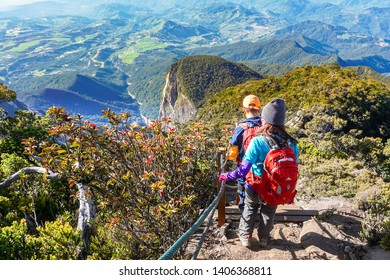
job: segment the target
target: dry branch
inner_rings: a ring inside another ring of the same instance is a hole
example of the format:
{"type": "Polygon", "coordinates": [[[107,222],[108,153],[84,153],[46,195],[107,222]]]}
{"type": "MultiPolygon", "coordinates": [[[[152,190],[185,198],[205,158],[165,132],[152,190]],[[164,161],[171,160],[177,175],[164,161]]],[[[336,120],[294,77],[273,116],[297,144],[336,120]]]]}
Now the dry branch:
{"type": "Polygon", "coordinates": [[[27,174],[32,174],[36,173],[41,174],[46,174],[46,178],[49,179],[56,179],[60,176],[59,175],[58,173],[54,173],[47,169],[42,167],[25,167],[20,170],[7,178],[6,180],[0,183],[0,189],[10,186],[15,181],[19,180],[22,173],[27,174]]]}

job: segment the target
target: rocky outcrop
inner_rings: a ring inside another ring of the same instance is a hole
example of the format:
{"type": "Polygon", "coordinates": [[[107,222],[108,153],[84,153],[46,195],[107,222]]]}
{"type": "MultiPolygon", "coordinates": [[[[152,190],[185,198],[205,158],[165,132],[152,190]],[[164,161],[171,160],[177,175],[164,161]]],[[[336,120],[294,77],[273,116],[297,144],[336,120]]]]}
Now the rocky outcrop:
{"type": "Polygon", "coordinates": [[[184,94],[180,93],[180,80],[177,78],[175,69],[173,67],[167,74],[165,83],[162,94],[162,99],[159,112],[159,119],[167,118],[171,118],[173,121],[177,121],[183,123],[190,120],[195,116],[196,112],[196,108],[191,102],[184,94]]]}
{"type": "Polygon", "coordinates": [[[168,71],[162,94],[162,100],[160,104],[159,115],[159,119],[166,118],[170,118],[174,121],[182,122],[186,122],[194,118],[198,110],[203,106],[207,99],[224,89],[244,82],[253,79],[261,79],[262,75],[242,64],[229,61],[220,57],[204,55],[188,56],[181,59],[171,65],[168,71]]]}

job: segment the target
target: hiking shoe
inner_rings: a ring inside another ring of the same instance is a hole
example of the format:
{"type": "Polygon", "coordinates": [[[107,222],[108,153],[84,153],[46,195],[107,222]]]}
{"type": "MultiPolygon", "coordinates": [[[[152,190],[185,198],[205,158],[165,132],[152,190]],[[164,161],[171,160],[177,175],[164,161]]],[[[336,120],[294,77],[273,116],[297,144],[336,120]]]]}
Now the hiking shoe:
{"type": "Polygon", "coordinates": [[[266,238],[259,238],[259,239],[258,243],[259,247],[264,248],[266,248],[268,243],[268,239],[266,238]]]}
{"type": "Polygon", "coordinates": [[[242,236],[244,237],[240,237],[240,239],[242,246],[247,247],[245,248],[249,248],[251,246],[250,237],[251,236],[242,236]]]}

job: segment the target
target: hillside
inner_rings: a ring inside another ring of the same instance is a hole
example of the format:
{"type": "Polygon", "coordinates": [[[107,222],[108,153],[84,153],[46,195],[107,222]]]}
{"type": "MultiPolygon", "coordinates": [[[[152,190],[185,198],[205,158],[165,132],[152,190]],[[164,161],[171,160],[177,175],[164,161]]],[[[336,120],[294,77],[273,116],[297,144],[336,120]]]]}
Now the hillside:
{"type": "Polygon", "coordinates": [[[247,42],[242,42],[218,47],[193,49],[189,53],[195,54],[206,54],[219,56],[232,61],[247,62],[259,64],[280,64],[298,66],[302,66],[308,63],[316,65],[333,62],[337,62],[341,59],[337,55],[335,50],[328,46],[321,45],[313,40],[299,36],[294,40],[289,40],[275,39],[257,43],[247,42]]]}
{"type": "MultiPolygon", "coordinates": [[[[201,26],[197,26],[195,27],[183,25],[177,23],[173,21],[166,21],[163,22],[160,30],[156,34],[157,37],[167,41],[174,42],[180,42],[184,41],[189,38],[195,36],[200,38],[207,35],[212,35],[213,31],[208,29],[201,26]]],[[[207,38],[210,39],[212,38],[207,38]]]]}
{"type": "MultiPolygon", "coordinates": [[[[353,69],[343,69],[338,66],[307,66],[295,69],[279,77],[270,77],[259,80],[253,80],[219,92],[207,100],[204,105],[198,112],[196,119],[213,123],[216,131],[220,130],[224,127],[233,128],[235,123],[242,118],[241,103],[244,96],[248,94],[254,94],[258,95],[263,105],[276,96],[286,99],[288,124],[292,133],[298,138],[302,155],[302,190],[301,194],[315,197],[335,194],[353,197],[359,192],[372,186],[376,179],[380,177],[384,180],[389,180],[389,161],[387,151],[389,143],[390,129],[388,120],[390,116],[390,92],[385,85],[368,77],[362,78],[353,69]],[[331,174],[326,173],[331,170],[331,174]]],[[[381,186],[385,189],[386,183],[381,186]]]]}
{"type": "MultiPolygon", "coordinates": [[[[357,106],[364,106],[354,113],[356,120],[361,118],[358,114],[366,115],[363,110],[370,110],[370,114],[367,115],[367,121],[363,124],[370,126],[376,131],[375,136],[383,135],[385,138],[389,136],[389,132],[383,133],[379,133],[379,127],[374,129],[375,126],[384,125],[389,113],[376,109],[370,108],[370,104],[353,104],[352,98],[367,98],[363,92],[359,92],[367,86],[373,87],[377,102],[378,101],[384,102],[382,106],[388,105],[388,91],[383,84],[371,78],[360,78],[354,70],[346,68],[342,68],[336,64],[331,64],[322,66],[313,66],[297,67],[293,70],[279,77],[270,76],[261,80],[250,81],[236,86],[220,92],[216,94],[206,101],[203,107],[199,112],[198,119],[207,120],[211,120],[215,116],[222,116],[216,120],[222,120],[225,114],[235,112],[234,117],[240,117],[240,100],[247,94],[258,94],[264,104],[273,97],[278,96],[285,98],[290,104],[290,114],[296,113],[297,109],[308,110],[325,110],[333,107],[333,111],[335,110],[345,118],[354,109],[346,107],[350,105],[357,106]],[[228,108],[220,104],[230,104],[228,108]],[[362,95],[358,97],[353,95],[362,95]]],[[[364,121],[360,120],[355,123],[362,125],[364,121]]],[[[379,74],[375,77],[383,77],[383,82],[387,79],[379,74]]],[[[365,132],[369,134],[369,130],[365,129],[365,132]]],[[[367,127],[360,126],[360,129],[367,127]]],[[[372,69],[370,73],[375,73],[372,69]]]]}
{"type": "MultiPolygon", "coordinates": [[[[376,37],[389,39],[390,34],[389,25],[385,24],[390,15],[390,9],[386,3],[377,3],[365,9],[357,14],[353,10],[347,9],[340,13],[334,10],[339,8],[335,6],[330,16],[326,18],[322,17],[321,18],[322,21],[333,25],[340,26],[344,26],[351,31],[368,36],[372,36],[376,37]]],[[[374,1],[370,1],[371,3],[374,1]]]]}
{"type": "Polygon", "coordinates": [[[236,85],[252,79],[262,79],[261,75],[244,65],[235,63],[215,56],[208,56],[203,55],[199,56],[188,56],[171,65],[168,71],[164,88],[162,95],[162,100],[159,115],[159,119],[168,117],[181,122],[185,122],[191,119],[199,108],[201,108],[205,101],[214,94],[230,86],[236,85]]]}
{"type": "Polygon", "coordinates": [[[337,50],[337,54],[344,59],[355,60],[365,56],[372,56],[380,53],[384,60],[390,60],[390,53],[387,42],[384,38],[366,35],[348,29],[342,26],[336,26],[316,21],[304,21],[281,29],[275,32],[274,37],[281,39],[294,39],[298,34],[317,41],[319,45],[323,44],[332,47],[337,50]],[[369,50],[365,47],[369,45],[370,46],[369,50]],[[353,48],[349,47],[353,44],[353,48]]]}
{"type": "Polygon", "coordinates": [[[23,103],[18,100],[13,100],[15,101],[5,102],[0,102],[0,108],[4,109],[7,113],[7,114],[11,116],[15,115],[15,111],[20,110],[28,110],[28,107],[23,103]]]}
{"type": "Polygon", "coordinates": [[[381,82],[386,85],[389,90],[390,88],[390,78],[380,74],[374,71],[370,68],[368,67],[364,67],[361,66],[357,67],[351,67],[354,68],[357,72],[358,74],[364,77],[369,76],[367,77],[371,77],[376,80],[381,82]]]}
{"type": "Polygon", "coordinates": [[[34,80],[30,85],[29,93],[22,89],[18,93],[18,98],[26,104],[29,109],[38,111],[44,114],[45,111],[52,106],[62,107],[67,108],[68,112],[72,114],[81,114],[93,121],[101,122],[99,114],[104,109],[109,108],[117,112],[128,112],[133,115],[133,120],[143,124],[143,120],[139,118],[139,110],[137,102],[130,96],[126,93],[126,89],[117,85],[108,83],[104,83],[94,78],[74,73],[67,73],[61,75],[42,78],[34,80]]]}

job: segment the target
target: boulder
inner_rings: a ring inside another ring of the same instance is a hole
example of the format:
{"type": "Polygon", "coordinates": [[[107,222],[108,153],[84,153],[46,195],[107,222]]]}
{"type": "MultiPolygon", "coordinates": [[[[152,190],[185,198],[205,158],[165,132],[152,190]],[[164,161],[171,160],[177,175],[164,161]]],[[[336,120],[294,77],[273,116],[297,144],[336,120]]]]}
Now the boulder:
{"type": "Polygon", "coordinates": [[[343,259],[343,248],[346,241],[343,234],[333,225],[328,223],[323,222],[313,219],[306,222],[304,222],[299,239],[303,247],[307,252],[310,259],[343,259]]]}

